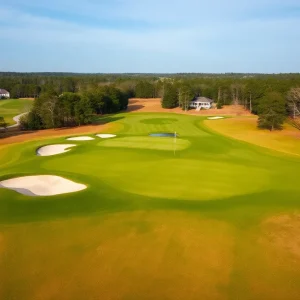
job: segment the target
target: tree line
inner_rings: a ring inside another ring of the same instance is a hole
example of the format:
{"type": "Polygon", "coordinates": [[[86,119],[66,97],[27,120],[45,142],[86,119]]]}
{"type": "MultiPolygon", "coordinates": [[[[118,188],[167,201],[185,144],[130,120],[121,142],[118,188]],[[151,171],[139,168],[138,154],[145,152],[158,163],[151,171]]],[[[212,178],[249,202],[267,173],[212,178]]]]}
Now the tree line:
{"type": "Polygon", "coordinates": [[[39,97],[35,99],[33,106],[30,112],[21,118],[20,123],[21,128],[25,130],[30,130],[54,128],[66,127],[82,125],[91,123],[96,114],[116,113],[127,108],[129,95],[114,87],[110,86],[104,86],[87,92],[81,93],[66,92],[59,95],[52,93],[42,93],[39,97]]]}
{"type": "Polygon", "coordinates": [[[289,115],[291,117],[290,121],[292,125],[300,130],[300,82],[292,80],[284,81],[283,79],[279,81],[270,80],[268,81],[253,79],[242,82],[235,82],[230,84],[223,84],[227,81],[219,81],[215,86],[211,85],[199,84],[188,81],[181,81],[167,82],[164,86],[162,101],[162,108],[174,108],[179,106],[184,110],[188,110],[191,101],[198,96],[205,96],[214,99],[217,108],[219,109],[228,104],[238,104],[243,105],[245,109],[259,116],[257,124],[259,128],[265,128],[270,130],[281,129],[284,122],[289,115]]]}
{"type": "MultiPolygon", "coordinates": [[[[89,97],[93,113],[102,113],[113,112],[118,105],[112,105],[113,101],[103,100],[101,105],[95,105],[95,94],[106,94],[105,89],[118,89],[125,97],[150,98],[162,98],[162,107],[170,108],[179,106],[186,110],[191,100],[198,96],[208,97],[214,100],[219,109],[224,105],[237,104],[242,105],[253,114],[270,116],[270,112],[262,114],[263,109],[268,101],[264,99],[270,99],[276,95],[275,99],[281,99],[281,109],[284,105],[284,114],[289,115],[295,119],[299,114],[300,108],[299,94],[300,80],[300,74],[236,74],[232,73],[222,74],[83,74],[61,73],[0,73],[0,87],[9,90],[12,98],[33,97],[39,99],[66,94],[71,93],[76,94],[79,98],[73,103],[81,101],[81,105],[88,109],[88,104],[83,105],[84,100],[89,97]]],[[[71,109],[72,117],[57,118],[54,124],[78,124],[87,121],[81,120],[75,116],[75,106],[71,109]]],[[[37,100],[38,106],[46,107],[39,102],[47,100],[37,100]]],[[[49,126],[48,121],[44,124],[40,126],[49,126]]],[[[259,122],[260,126],[265,126],[263,122],[259,122]]],[[[77,103],[77,112],[80,110],[77,103]]]]}

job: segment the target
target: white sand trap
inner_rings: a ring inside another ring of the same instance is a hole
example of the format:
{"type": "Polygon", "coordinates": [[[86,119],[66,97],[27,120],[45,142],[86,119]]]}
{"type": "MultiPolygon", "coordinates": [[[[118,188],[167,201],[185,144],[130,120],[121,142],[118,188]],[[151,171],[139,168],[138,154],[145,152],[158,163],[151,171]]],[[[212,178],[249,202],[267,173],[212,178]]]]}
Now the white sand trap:
{"type": "Polygon", "coordinates": [[[40,156],[50,156],[59,154],[67,152],[71,150],[72,149],[67,149],[76,146],[78,146],[74,144],[58,144],[54,145],[49,145],[41,147],[38,149],[37,150],[37,155],[40,156]]]}
{"type": "Polygon", "coordinates": [[[95,136],[102,138],[112,138],[117,136],[113,134],[112,134],[98,134],[95,136]]]}
{"type": "Polygon", "coordinates": [[[89,136],[80,136],[78,137],[73,137],[67,138],[67,140],[74,141],[85,141],[94,140],[94,138],[89,136]]]}
{"type": "Polygon", "coordinates": [[[211,120],[222,119],[225,117],[217,116],[215,117],[208,117],[207,119],[211,120]]]}
{"type": "Polygon", "coordinates": [[[80,191],[86,189],[86,185],[76,183],[72,181],[58,176],[46,175],[41,175],[37,176],[31,176],[19,177],[6,180],[0,182],[0,188],[7,188],[15,191],[24,195],[33,196],[50,196],[55,195],[75,192],[80,191]]]}

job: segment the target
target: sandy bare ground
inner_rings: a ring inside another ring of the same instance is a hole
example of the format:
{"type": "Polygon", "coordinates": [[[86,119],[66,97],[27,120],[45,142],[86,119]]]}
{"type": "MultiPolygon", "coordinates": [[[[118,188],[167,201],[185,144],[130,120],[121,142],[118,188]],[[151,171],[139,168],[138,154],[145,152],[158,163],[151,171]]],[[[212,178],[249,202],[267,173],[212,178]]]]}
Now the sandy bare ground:
{"type": "Polygon", "coordinates": [[[217,109],[213,108],[214,109],[196,111],[194,108],[186,112],[182,110],[182,109],[178,107],[173,109],[165,109],[161,107],[161,98],[150,98],[148,99],[134,98],[129,99],[129,103],[127,111],[130,112],[169,112],[182,114],[203,116],[212,115],[210,116],[217,115],[237,116],[240,115],[252,115],[241,105],[235,105],[225,106],[221,109],[217,109]]]}
{"type": "Polygon", "coordinates": [[[80,184],[64,178],[63,177],[48,175],[37,175],[35,176],[27,176],[14,178],[6,180],[0,182],[0,188],[7,188],[15,191],[24,195],[31,196],[49,196],[68,193],[80,191],[86,189],[86,185],[80,184]]]}

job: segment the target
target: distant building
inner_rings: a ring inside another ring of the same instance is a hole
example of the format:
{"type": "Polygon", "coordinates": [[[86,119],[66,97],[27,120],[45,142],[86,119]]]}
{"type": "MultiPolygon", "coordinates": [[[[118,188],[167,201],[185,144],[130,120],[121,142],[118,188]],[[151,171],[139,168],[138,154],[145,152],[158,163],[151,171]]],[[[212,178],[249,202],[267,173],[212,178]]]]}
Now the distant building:
{"type": "Polygon", "coordinates": [[[6,90],[4,89],[0,89],[0,99],[3,98],[10,98],[10,93],[6,90]]]}
{"type": "Polygon", "coordinates": [[[193,108],[197,108],[195,109],[200,110],[201,108],[206,109],[210,109],[212,106],[213,100],[205,97],[197,97],[196,99],[190,102],[190,107],[193,108]]]}

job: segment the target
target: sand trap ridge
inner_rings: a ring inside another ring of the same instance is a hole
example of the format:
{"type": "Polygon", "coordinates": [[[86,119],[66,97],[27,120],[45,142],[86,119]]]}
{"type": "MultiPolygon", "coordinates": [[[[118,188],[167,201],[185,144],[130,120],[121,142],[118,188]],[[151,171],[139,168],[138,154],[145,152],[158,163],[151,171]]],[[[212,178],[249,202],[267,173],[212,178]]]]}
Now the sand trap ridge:
{"type": "Polygon", "coordinates": [[[49,196],[68,193],[80,191],[86,189],[86,185],[76,183],[70,180],[66,179],[62,177],[49,175],[39,175],[35,176],[27,176],[14,178],[2,181],[0,181],[0,188],[7,188],[18,192],[24,195],[33,196],[49,196]]]}
{"type": "Polygon", "coordinates": [[[209,117],[206,119],[212,120],[221,119],[225,118],[220,116],[216,116],[214,117],[209,117]]]}
{"type": "Polygon", "coordinates": [[[94,140],[94,138],[89,136],[80,136],[78,137],[73,137],[67,138],[67,140],[74,141],[85,141],[94,140]]]}
{"type": "Polygon", "coordinates": [[[67,152],[71,150],[72,149],[67,149],[76,146],[75,144],[57,144],[55,145],[49,145],[41,147],[38,149],[37,150],[37,155],[40,156],[50,156],[59,154],[67,152]]]}
{"type": "Polygon", "coordinates": [[[112,138],[117,136],[113,134],[112,134],[96,134],[97,137],[104,138],[112,138]]]}

